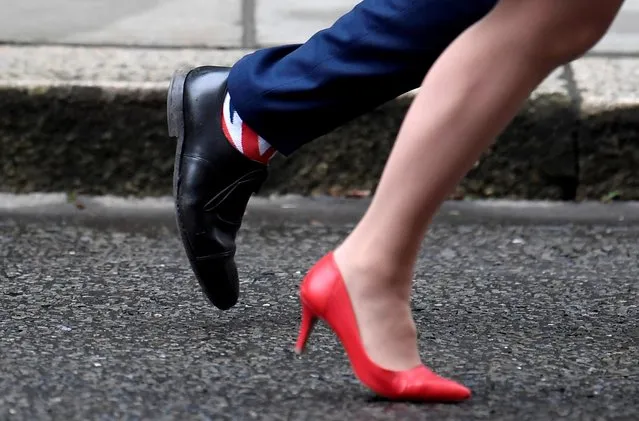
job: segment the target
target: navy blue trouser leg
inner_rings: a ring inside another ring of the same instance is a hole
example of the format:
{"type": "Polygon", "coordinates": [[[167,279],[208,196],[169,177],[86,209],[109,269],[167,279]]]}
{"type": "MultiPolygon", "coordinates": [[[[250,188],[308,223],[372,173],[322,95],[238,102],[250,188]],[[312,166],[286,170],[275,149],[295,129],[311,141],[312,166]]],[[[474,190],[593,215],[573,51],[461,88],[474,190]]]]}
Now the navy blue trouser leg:
{"type": "Polygon", "coordinates": [[[232,68],[228,82],[229,92],[238,113],[246,123],[284,155],[289,155],[304,144],[322,135],[394,98],[419,86],[431,66],[448,45],[466,29],[487,14],[498,0],[364,0],[331,27],[317,33],[304,44],[262,49],[243,58],[232,68]]]}

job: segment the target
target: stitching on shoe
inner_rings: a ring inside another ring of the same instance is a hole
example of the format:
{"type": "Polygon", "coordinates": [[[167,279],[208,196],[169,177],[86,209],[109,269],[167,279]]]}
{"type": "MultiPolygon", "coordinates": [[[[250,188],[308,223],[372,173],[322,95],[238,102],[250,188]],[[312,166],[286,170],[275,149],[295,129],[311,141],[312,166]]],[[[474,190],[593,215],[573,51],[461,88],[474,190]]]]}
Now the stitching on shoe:
{"type": "Polygon", "coordinates": [[[242,184],[249,183],[250,181],[257,180],[255,176],[259,174],[262,170],[254,170],[244,175],[223,189],[206,203],[204,206],[204,211],[209,212],[214,210],[226,200],[233,192],[236,188],[242,184]]]}

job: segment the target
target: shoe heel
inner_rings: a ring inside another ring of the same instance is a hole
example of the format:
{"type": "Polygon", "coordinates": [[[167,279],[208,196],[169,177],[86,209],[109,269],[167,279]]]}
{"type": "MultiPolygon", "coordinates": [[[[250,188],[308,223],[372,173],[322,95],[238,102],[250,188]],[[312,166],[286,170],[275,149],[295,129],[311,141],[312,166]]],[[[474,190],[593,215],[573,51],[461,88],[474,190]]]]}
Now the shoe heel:
{"type": "Polygon", "coordinates": [[[317,322],[317,317],[307,305],[302,304],[302,314],[300,330],[297,342],[295,348],[295,353],[299,355],[303,353],[305,348],[306,343],[317,322]]]}
{"type": "Polygon", "coordinates": [[[178,139],[184,130],[183,111],[183,105],[184,85],[189,69],[179,69],[174,73],[169,86],[167,94],[167,125],[169,137],[178,139]]]}

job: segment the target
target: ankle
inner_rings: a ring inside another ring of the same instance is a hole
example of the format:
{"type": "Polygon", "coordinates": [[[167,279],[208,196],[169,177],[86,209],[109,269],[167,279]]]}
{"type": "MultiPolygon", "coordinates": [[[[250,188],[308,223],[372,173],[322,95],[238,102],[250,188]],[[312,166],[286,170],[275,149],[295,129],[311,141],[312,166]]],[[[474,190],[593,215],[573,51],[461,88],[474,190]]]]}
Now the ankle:
{"type": "Polygon", "coordinates": [[[334,254],[335,260],[343,276],[349,290],[366,291],[366,295],[382,294],[391,299],[397,299],[406,303],[410,298],[412,283],[413,266],[409,264],[395,260],[376,252],[367,252],[359,248],[353,248],[348,243],[344,243],[335,249],[334,254]]]}
{"type": "Polygon", "coordinates": [[[276,150],[264,139],[243,121],[233,106],[230,95],[231,94],[227,94],[224,103],[221,118],[222,130],[226,138],[232,146],[250,160],[267,165],[276,153],[276,150]]]}
{"type": "Polygon", "coordinates": [[[386,268],[396,273],[412,272],[422,241],[405,233],[397,227],[383,227],[378,219],[367,213],[337,249],[344,256],[350,260],[359,263],[363,266],[376,266],[380,269],[386,268]]]}

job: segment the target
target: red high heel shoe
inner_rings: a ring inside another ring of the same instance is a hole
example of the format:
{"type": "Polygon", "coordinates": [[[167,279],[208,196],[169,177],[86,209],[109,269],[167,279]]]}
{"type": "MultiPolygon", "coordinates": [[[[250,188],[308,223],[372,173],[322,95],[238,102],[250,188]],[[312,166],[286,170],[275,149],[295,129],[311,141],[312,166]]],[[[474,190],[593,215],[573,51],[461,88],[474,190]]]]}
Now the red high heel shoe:
{"type": "Polygon", "coordinates": [[[361,382],[379,395],[393,400],[444,401],[461,401],[470,397],[471,390],[453,381],[439,376],[423,365],[404,371],[389,371],[375,364],[368,356],[361,341],[357,323],[350,299],[338,267],[331,252],[318,262],[310,271],[304,279],[301,286],[302,318],[299,336],[295,349],[298,354],[302,353],[308,338],[318,318],[323,319],[337,335],[344,347],[354,372],[361,382]]]}

